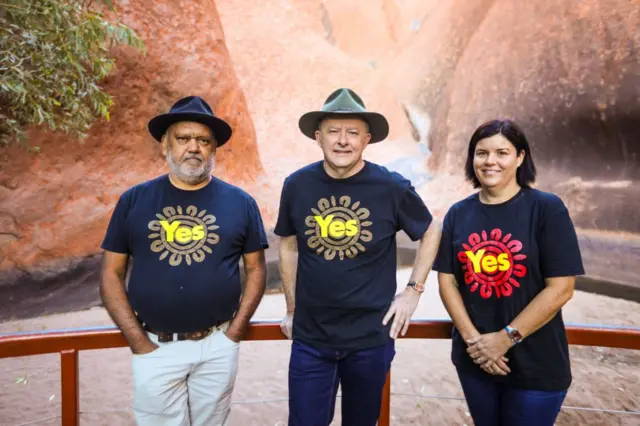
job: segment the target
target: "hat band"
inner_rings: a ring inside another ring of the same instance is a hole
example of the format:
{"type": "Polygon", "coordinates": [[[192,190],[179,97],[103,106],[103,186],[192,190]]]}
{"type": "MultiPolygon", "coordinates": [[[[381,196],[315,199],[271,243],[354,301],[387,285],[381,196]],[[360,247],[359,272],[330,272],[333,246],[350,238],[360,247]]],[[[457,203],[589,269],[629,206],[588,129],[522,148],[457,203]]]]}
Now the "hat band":
{"type": "Polygon", "coordinates": [[[339,108],[337,109],[329,110],[326,112],[351,112],[355,113],[364,112],[359,110],[348,108],[339,108]]]}

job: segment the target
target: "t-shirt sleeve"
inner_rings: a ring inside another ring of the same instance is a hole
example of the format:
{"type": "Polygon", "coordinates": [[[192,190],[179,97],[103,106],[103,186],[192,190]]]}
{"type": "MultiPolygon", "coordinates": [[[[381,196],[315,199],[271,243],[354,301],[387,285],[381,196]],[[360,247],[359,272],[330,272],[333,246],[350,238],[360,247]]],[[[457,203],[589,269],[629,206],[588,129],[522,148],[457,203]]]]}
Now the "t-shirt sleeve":
{"type": "Polygon", "coordinates": [[[124,254],[131,254],[130,246],[126,228],[126,222],[131,205],[131,196],[130,192],[125,192],[119,199],[112,214],[105,236],[101,245],[101,249],[109,251],[124,254]]]}
{"type": "Polygon", "coordinates": [[[454,272],[453,244],[452,222],[451,215],[452,217],[451,209],[444,217],[441,238],[437,254],[433,264],[432,269],[439,272],[453,274],[454,272]]]}
{"type": "Polygon", "coordinates": [[[295,235],[295,229],[293,225],[291,217],[290,202],[288,198],[290,194],[289,186],[290,187],[289,179],[285,179],[281,194],[278,216],[274,232],[277,236],[285,237],[295,235]]]}
{"type": "Polygon", "coordinates": [[[425,204],[412,185],[408,185],[405,189],[400,202],[398,217],[398,229],[405,231],[412,241],[416,241],[422,237],[428,228],[432,221],[432,216],[425,204]]]}
{"type": "Polygon", "coordinates": [[[554,277],[582,275],[584,271],[582,259],[575,229],[567,208],[559,198],[555,198],[553,202],[550,202],[542,219],[539,241],[539,246],[541,265],[541,270],[544,278],[550,278],[554,277]]]}
{"type": "Polygon", "coordinates": [[[257,204],[254,199],[249,198],[247,213],[247,224],[245,242],[243,248],[243,253],[248,253],[257,251],[262,249],[266,249],[269,247],[267,238],[263,223],[262,217],[257,204]]]}

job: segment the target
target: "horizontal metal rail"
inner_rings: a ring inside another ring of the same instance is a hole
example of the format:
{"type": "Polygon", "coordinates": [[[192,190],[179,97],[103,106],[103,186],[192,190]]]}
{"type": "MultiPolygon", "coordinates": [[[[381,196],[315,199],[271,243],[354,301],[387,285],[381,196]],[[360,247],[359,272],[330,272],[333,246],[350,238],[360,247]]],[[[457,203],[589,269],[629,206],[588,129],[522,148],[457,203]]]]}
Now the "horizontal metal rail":
{"type": "MultiPolygon", "coordinates": [[[[28,356],[55,353],[61,353],[61,362],[62,426],[79,426],[79,400],[78,351],[126,347],[127,343],[119,329],[114,326],[75,329],[52,330],[33,332],[24,332],[0,335],[0,358],[28,356]]],[[[640,328],[590,325],[567,324],[567,332],[569,343],[573,345],[594,346],[640,350],[640,328]]],[[[406,336],[401,338],[426,339],[451,339],[452,321],[443,319],[418,319],[412,321],[406,336]]],[[[252,321],[244,340],[251,341],[286,340],[280,329],[279,320],[252,321]]],[[[383,399],[379,422],[379,426],[390,426],[390,371],[383,392],[383,399]]]]}

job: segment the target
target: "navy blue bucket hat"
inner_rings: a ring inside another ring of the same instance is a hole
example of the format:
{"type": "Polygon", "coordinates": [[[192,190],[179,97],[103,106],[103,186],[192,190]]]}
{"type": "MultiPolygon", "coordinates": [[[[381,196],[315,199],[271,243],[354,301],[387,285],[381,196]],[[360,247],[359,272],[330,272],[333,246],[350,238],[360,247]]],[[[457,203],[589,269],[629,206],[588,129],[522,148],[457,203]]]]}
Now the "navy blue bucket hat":
{"type": "Polygon", "coordinates": [[[166,131],[171,125],[177,122],[184,121],[198,122],[209,127],[212,131],[218,147],[222,146],[231,138],[232,130],[229,124],[223,120],[215,116],[210,106],[201,98],[197,96],[189,96],[179,100],[173,105],[168,113],[159,115],[150,120],[148,124],[149,133],[159,142],[166,131]]]}

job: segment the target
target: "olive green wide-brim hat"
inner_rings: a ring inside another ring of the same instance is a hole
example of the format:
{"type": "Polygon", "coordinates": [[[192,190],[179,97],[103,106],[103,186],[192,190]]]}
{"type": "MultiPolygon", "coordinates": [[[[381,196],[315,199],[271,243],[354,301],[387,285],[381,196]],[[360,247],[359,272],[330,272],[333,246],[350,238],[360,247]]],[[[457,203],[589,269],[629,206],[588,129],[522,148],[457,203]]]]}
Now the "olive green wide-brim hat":
{"type": "Polygon", "coordinates": [[[361,98],[353,91],[347,88],[342,88],[335,91],[328,97],[320,110],[306,113],[299,118],[299,128],[304,135],[315,140],[315,133],[322,119],[329,117],[357,117],[367,122],[371,136],[370,143],[380,142],[386,138],[389,132],[389,124],[385,117],[381,114],[367,111],[361,98]]]}

